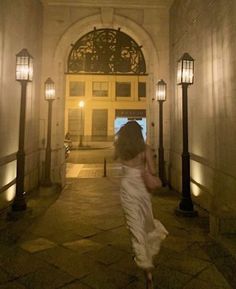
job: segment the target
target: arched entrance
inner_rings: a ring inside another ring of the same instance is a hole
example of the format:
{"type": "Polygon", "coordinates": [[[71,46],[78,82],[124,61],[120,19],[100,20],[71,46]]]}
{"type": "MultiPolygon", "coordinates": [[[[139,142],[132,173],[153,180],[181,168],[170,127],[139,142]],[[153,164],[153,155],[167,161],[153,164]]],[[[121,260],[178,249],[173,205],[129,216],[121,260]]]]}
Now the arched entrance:
{"type": "Polygon", "coordinates": [[[94,146],[94,142],[99,141],[112,141],[115,133],[125,120],[136,119],[141,122],[144,127],[144,131],[146,131],[146,95],[147,80],[146,65],[141,46],[134,41],[130,36],[118,29],[103,28],[99,29],[95,28],[83,36],[73,45],[68,57],[66,76],[65,134],[70,136],[73,143],[73,149],[85,147],[84,143],[94,146]]]}
{"type": "MultiPolygon", "coordinates": [[[[133,39],[140,45],[143,45],[143,53],[146,63],[146,70],[148,74],[147,81],[147,102],[146,106],[147,114],[147,123],[149,123],[150,110],[152,109],[151,100],[154,95],[154,83],[157,74],[156,67],[158,67],[158,63],[157,50],[153,43],[153,41],[144,29],[131,20],[114,14],[112,23],[104,24],[100,15],[96,15],[94,16],[88,17],[76,23],[72,26],[63,34],[58,43],[54,56],[53,71],[54,69],[54,77],[57,88],[57,94],[60,101],[57,102],[57,113],[56,118],[59,118],[61,122],[65,119],[65,112],[66,78],[65,74],[67,66],[67,61],[71,48],[70,44],[74,43],[84,35],[91,31],[91,22],[93,27],[95,26],[99,29],[107,27],[117,29],[119,28],[133,39]]],[[[63,143],[65,131],[64,130],[64,125],[59,128],[54,137],[62,143],[63,143]]],[[[54,173],[59,177],[62,184],[64,183],[65,165],[63,170],[60,164],[60,171],[54,173]]],[[[63,150],[58,155],[59,161],[62,165],[64,157],[63,150]]],[[[147,129],[147,138],[150,138],[150,133],[147,129]]]]}

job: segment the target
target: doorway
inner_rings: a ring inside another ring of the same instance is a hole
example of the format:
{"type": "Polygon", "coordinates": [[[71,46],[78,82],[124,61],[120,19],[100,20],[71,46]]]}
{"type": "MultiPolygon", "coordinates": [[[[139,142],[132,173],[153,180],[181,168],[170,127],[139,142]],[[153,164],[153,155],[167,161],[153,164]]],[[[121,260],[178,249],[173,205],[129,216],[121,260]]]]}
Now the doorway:
{"type": "Polygon", "coordinates": [[[92,113],[92,139],[95,140],[106,140],[107,136],[108,118],[108,110],[106,109],[94,109],[92,113]]]}

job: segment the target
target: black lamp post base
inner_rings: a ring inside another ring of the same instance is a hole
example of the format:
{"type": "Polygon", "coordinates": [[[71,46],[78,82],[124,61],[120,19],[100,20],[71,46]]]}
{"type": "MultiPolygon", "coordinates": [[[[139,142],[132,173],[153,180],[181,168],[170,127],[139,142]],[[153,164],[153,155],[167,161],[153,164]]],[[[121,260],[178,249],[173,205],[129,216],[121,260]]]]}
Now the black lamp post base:
{"type": "Polygon", "coordinates": [[[21,199],[17,200],[16,200],[13,202],[12,207],[12,211],[25,211],[27,208],[27,206],[24,198],[21,199]]]}
{"type": "Polygon", "coordinates": [[[198,212],[197,211],[193,209],[194,210],[185,210],[178,208],[175,209],[175,213],[177,216],[188,217],[196,217],[198,216],[198,212]]]}

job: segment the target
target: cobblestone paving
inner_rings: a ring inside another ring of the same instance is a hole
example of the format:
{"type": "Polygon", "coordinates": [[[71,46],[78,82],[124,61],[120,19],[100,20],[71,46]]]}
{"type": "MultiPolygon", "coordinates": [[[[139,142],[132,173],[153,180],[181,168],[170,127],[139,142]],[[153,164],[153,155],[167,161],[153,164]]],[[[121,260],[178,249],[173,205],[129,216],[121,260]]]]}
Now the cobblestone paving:
{"type": "MultiPolygon", "coordinates": [[[[119,180],[117,176],[104,178],[71,178],[58,199],[39,216],[25,226],[17,238],[9,238],[12,229],[2,230],[0,234],[10,234],[0,239],[0,289],[135,289],[145,289],[143,274],[134,264],[129,239],[129,235],[126,229],[119,198],[119,180]]],[[[173,192],[163,187],[153,197],[154,214],[164,223],[170,233],[155,261],[154,277],[155,289],[236,289],[235,270],[235,261],[231,255],[208,237],[208,217],[205,212],[198,209],[200,217],[187,219],[175,216],[174,210],[178,203],[178,196],[173,192]]],[[[85,165],[84,170],[92,169],[85,165]]],[[[23,218],[29,218],[26,214],[23,218]]],[[[21,221],[17,222],[18,227],[21,221]]]]}

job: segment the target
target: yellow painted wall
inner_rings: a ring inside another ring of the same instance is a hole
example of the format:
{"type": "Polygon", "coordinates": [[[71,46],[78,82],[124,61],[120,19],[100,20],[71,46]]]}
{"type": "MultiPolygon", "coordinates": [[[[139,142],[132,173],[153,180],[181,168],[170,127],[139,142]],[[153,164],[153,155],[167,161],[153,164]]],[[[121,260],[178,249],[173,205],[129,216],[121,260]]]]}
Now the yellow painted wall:
{"type": "Polygon", "coordinates": [[[65,120],[65,134],[68,130],[68,113],[69,109],[79,109],[79,101],[83,100],[85,102],[84,111],[84,136],[91,136],[92,132],[92,113],[94,109],[108,109],[108,127],[107,136],[114,136],[114,127],[115,113],[116,109],[146,109],[147,87],[147,75],[140,76],[134,75],[76,75],[68,74],[66,77],[66,97],[65,120]],[[128,97],[116,97],[115,92],[115,86],[116,82],[131,82],[131,95],[128,97]],[[108,96],[104,97],[92,95],[93,82],[108,82],[108,96]],[[70,82],[85,82],[85,92],[84,96],[70,96],[70,82]],[[146,82],[146,98],[138,98],[138,82],[146,82]]]}

